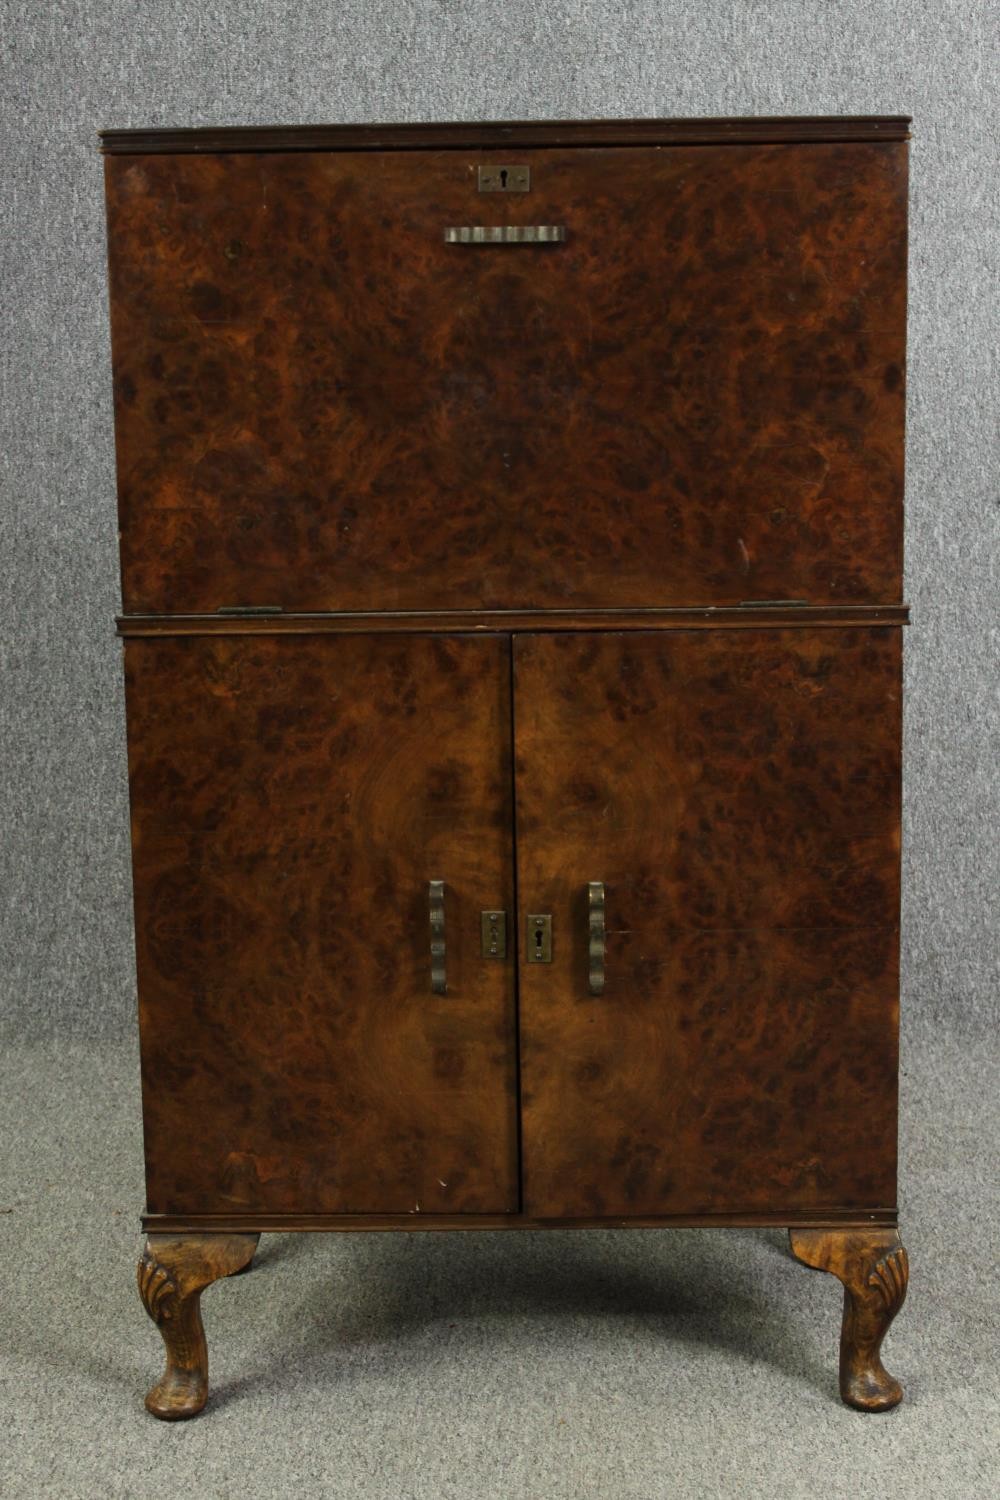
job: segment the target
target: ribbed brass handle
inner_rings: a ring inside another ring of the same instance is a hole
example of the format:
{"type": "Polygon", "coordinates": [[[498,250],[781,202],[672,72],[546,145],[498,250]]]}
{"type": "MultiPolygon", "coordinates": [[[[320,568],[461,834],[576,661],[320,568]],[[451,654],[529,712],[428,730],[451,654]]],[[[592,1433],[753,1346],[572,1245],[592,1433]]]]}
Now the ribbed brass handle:
{"type": "Polygon", "coordinates": [[[564,242],[567,237],[566,227],[561,225],[512,225],[490,226],[475,225],[446,227],[444,231],[445,243],[466,244],[543,244],[564,242]]]}
{"type": "Polygon", "coordinates": [[[445,929],[444,882],[440,880],[432,880],[428,883],[431,968],[431,988],[433,993],[442,995],[446,993],[446,948],[445,929]]]}
{"type": "Polygon", "coordinates": [[[605,885],[601,882],[589,882],[588,887],[589,954],[589,992],[593,995],[603,995],[605,987],[606,928],[605,905],[605,885]]]}

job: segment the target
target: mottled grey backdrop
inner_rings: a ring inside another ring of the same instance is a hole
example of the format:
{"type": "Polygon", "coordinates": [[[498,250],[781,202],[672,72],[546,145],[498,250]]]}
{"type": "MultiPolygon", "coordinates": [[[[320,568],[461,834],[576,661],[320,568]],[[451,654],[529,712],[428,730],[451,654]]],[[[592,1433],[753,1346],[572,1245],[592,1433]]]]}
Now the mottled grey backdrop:
{"type": "Polygon", "coordinates": [[[2,243],[2,538],[4,595],[0,632],[0,743],[3,1014],[21,1031],[112,1033],[131,1026],[134,1005],[121,672],[112,619],[118,605],[113,460],[99,127],[332,121],[801,113],[911,113],[913,117],[907,592],[915,614],[907,639],[904,997],[912,1037],[940,1019],[968,1033],[997,1019],[998,566],[996,412],[998,166],[995,14],[986,0],[536,0],[338,0],[104,0],[2,0],[0,212],[2,243]]]}

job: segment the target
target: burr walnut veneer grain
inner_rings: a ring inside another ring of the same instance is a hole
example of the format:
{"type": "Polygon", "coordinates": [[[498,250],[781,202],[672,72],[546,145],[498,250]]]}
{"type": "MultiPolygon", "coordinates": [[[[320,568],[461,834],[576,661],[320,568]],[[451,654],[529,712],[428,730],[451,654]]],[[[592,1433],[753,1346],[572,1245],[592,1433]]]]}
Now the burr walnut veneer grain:
{"type": "Polygon", "coordinates": [[[261,1230],[383,1230],[752,1224],[790,1226],[794,1254],[845,1284],[840,1390],[848,1405],[881,1411],[902,1394],[880,1363],[880,1341],[905,1292],[907,1266],[896,1228],[896,1130],[907,121],[889,119],[653,121],[107,132],[106,182],[147,1201],[139,1290],[167,1345],[167,1370],[146,1403],[162,1419],[194,1416],[207,1398],[207,1357],[198,1303],[205,1286],[248,1265],[261,1230]],[[559,244],[447,244],[446,229],[561,226],[559,244]],[[479,192],[479,167],[529,169],[530,190],[479,192]],[[506,913],[506,952],[483,952],[483,913],[506,913]],[[551,958],[536,937],[538,915],[550,920],[551,958]]]}
{"type": "Polygon", "coordinates": [[[498,215],[497,198],[476,194],[476,152],[228,154],[108,157],[107,173],[123,590],[127,612],[213,611],[221,604],[270,603],[301,610],[414,609],[731,604],[752,598],[886,604],[900,601],[905,309],[906,144],[855,142],[526,151],[533,189],[500,198],[503,222],[566,223],[565,245],[469,248],[444,243],[443,227],[498,215]]]}
{"type": "Polygon", "coordinates": [[[473,913],[512,907],[509,649],[503,637],[390,637],[266,637],[129,641],[126,658],[149,1210],[153,1212],[465,1212],[505,1212],[518,1208],[514,975],[511,967],[479,957],[473,913]],[[446,995],[430,994],[427,883],[443,875],[449,934],[446,995]]]}
{"type": "Polygon", "coordinates": [[[552,966],[522,962],[519,978],[525,1209],[540,1216],[792,1210],[875,1206],[894,1202],[899,873],[900,632],[761,630],[746,634],[667,632],[521,636],[515,646],[518,880],[537,910],[551,912],[561,951],[552,966]],[[595,999],[587,986],[587,882],[597,879],[607,887],[605,992],[595,999]]]}

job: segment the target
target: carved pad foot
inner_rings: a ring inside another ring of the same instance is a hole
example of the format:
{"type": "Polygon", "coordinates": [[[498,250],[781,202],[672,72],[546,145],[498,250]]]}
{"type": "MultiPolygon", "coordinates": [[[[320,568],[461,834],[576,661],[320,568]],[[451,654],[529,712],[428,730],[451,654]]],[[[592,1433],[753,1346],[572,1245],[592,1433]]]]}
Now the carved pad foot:
{"type": "Polygon", "coordinates": [[[840,1355],[840,1392],[844,1402],[858,1409],[871,1412],[887,1410],[897,1405],[903,1397],[903,1386],[885,1370],[880,1357],[881,1344],[888,1327],[905,1300],[908,1280],[908,1258],[896,1229],[851,1230],[797,1229],[789,1231],[792,1252],[803,1264],[834,1274],[844,1285],[844,1303],[840,1355]]]}
{"type": "Polygon", "coordinates": [[[146,1409],[162,1420],[181,1420],[197,1415],[205,1405],[208,1391],[208,1357],[200,1309],[201,1292],[215,1280],[237,1273],[251,1263],[260,1235],[205,1234],[180,1237],[150,1235],[138,1267],[138,1290],[145,1309],[159,1328],[166,1348],[166,1367],[162,1377],[146,1396],[146,1409]]]}

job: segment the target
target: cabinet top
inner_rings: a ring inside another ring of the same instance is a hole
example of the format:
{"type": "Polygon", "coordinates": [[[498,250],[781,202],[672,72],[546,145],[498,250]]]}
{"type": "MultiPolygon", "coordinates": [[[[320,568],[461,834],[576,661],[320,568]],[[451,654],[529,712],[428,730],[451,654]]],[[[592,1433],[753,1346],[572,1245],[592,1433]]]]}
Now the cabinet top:
{"type": "Polygon", "coordinates": [[[449,149],[501,147],[537,147],[636,146],[864,141],[897,141],[909,139],[909,116],[870,116],[762,117],[571,121],[445,122],[132,129],[111,129],[98,132],[104,154],[168,154],[187,153],[449,149]]]}

